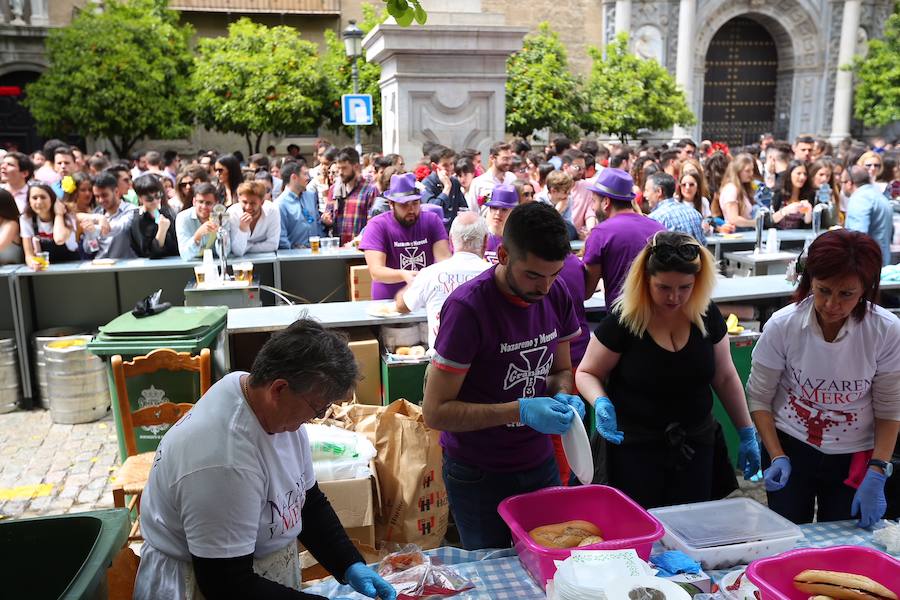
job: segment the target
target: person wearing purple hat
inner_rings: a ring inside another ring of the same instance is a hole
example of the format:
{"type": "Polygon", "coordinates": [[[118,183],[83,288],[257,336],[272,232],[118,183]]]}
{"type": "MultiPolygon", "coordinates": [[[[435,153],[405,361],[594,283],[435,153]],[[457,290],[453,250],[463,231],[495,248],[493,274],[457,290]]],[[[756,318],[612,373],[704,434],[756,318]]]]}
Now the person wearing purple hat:
{"type": "Polygon", "coordinates": [[[599,281],[603,279],[605,303],[608,310],[621,291],[621,286],[634,259],[644,247],[651,236],[658,231],[666,230],[663,225],[637,212],[633,205],[633,179],[627,172],[616,168],[607,168],[602,171],[589,189],[594,195],[595,212],[606,214],[606,219],[591,230],[585,245],[584,263],[587,270],[585,292],[586,300],[593,295],[599,281]]]}
{"type": "Polygon", "coordinates": [[[510,184],[501,184],[494,187],[489,199],[485,204],[487,211],[486,219],[488,226],[489,234],[484,256],[491,264],[497,264],[497,250],[501,243],[505,224],[511,210],[519,204],[518,193],[514,186],[510,184]]]}
{"type": "Polygon", "coordinates": [[[366,262],[373,281],[372,299],[393,299],[398,291],[406,284],[411,283],[419,270],[451,256],[447,234],[442,217],[433,212],[421,210],[420,202],[421,198],[416,182],[414,172],[391,176],[390,186],[384,195],[388,199],[391,210],[370,219],[363,232],[359,248],[364,251],[366,262]]]}

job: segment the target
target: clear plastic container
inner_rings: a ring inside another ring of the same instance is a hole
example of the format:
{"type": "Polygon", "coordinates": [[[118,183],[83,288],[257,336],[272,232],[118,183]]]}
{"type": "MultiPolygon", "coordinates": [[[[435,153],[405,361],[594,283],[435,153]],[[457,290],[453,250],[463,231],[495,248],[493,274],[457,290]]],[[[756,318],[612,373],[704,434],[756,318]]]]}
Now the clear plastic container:
{"type": "Polygon", "coordinates": [[[769,556],[791,549],[802,537],[801,528],[750,498],[729,499],[653,509],[651,513],[664,524],[666,532],[662,540],[664,546],[682,551],[701,563],[705,569],[721,569],[769,556]]]}
{"type": "Polygon", "coordinates": [[[793,577],[805,569],[829,570],[864,575],[895,591],[900,590],[900,561],[883,552],[869,548],[857,546],[836,546],[827,548],[808,548],[795,550],[755,562],[748,567],[747,576],[760,590],[762,600],[807,600],[809,594],[793,587],[793,577]]]}
{"type": "Polygon", "coordinates": [[[553,578],[556,571],[555,561],[562,561],[569,557],[572,550],[611,550],[634,549],[645,562],[649,557],[653,543],[663,536],[663,527],[657,520],[622,492],[610,487],[598,485],[586,485],[571,487],[553,487],[511,497],[502,501],[498,508],[499,514],[510,528],[514,547],[524,567],[542,589],[546,588],[547,581],[553,578]],[[541,546],[533,541],[527,532],[537,527],[577,519],[586,520],[596,525],[601,531],[603,542],[573,549],[554,549],[541,546]]]}

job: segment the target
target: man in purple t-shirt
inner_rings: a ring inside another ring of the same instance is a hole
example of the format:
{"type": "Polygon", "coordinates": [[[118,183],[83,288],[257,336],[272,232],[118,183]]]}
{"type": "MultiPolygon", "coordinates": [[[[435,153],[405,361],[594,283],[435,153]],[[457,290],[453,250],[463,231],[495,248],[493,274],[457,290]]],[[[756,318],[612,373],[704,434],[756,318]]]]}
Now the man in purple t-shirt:
{"type": "Polygon", "coordinates": [[[603,278],[605,302],[608,312],[621,292],[622,285],[634,259],[654,233],[665,230],[663,225],[637,212],[633,205],[633,180],[629,174],[621,169],[609,168],[603,170],[590,189],[595,195],[596,212],[603,212],[607,218],[591,230],[585,245],[584,263],[587,271],[585,286],[585,301],[594,294],[599,280],[603,278]]]}
{"type": "Polygon", "coordinates": [[[572,396],[573,382],[569,343],[581,333],[572,300],[564,284],[556,280],[570,251],[565,223],[554,208],[537,202],[513,208],[504,228],[503,241],[498,250],[498,264],[454,290],[441,309],[441,324],[424,394],[423,412],[427,425],[440,431],[444,456],[443,472],[451,509],[465,549],[509,546],[511,533],[497,513],[497,504],[509,496],[560,484],[550,436],[567,432],[576,413],[582,419],[585,407],[579,396],[572,396]]]}
{"type": "Polygon", "coordinates": [[[419,193],[415,186],[415,174],[392,175],[389,191],[385,194],[392,209],[371,219],[363,231],[360,249],[364,251],[366,263],[373,280],[372,299],[392,299],[403,286],[412,282],[419,270],[451,256],[447,234],[442,218],[434,213],[421,211],[419,193]]]}

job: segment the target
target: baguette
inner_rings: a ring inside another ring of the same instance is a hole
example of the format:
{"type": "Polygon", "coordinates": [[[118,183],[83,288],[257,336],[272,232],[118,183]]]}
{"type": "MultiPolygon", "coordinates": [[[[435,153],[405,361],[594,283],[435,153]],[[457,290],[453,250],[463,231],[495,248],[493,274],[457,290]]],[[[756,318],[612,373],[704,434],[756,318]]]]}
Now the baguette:
{"type": "Polygon", "coordinates": [[[898,600],[897,594],[893,592],[881,584],[865,576],[841,572],[821,570],[806,570],[794,576],[794,586],[799,590],[814,596],[827,596],[836,600],[898,600]]]}

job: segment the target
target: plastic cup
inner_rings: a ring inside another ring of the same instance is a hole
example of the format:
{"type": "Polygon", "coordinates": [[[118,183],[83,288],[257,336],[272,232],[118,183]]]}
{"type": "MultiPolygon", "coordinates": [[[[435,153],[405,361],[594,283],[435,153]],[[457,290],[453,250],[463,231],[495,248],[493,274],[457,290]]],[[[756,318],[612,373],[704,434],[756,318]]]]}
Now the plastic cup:
{"type": "Polygon", "coordinates": [[[37,264],[37,270],[42,271],[48,268],[50,263],[49,252],[41,252],[35,253],[34,260],[37,264]]]}
{"type": "Polygon", "coordinates": [[[203,284],[205,281],[205,266],[201,265],[194,266],[194,271],[195,277],[197,284],[203,284]]]}
{"type": "Polygon", "coordinates": [[[309,239],[311,252],[314,254],[318,254],[320,250],[321,237],[317,236],[311,236],[309,239]]]}

